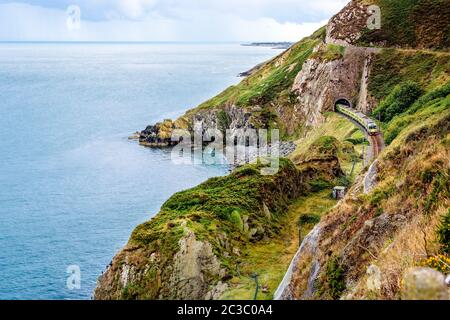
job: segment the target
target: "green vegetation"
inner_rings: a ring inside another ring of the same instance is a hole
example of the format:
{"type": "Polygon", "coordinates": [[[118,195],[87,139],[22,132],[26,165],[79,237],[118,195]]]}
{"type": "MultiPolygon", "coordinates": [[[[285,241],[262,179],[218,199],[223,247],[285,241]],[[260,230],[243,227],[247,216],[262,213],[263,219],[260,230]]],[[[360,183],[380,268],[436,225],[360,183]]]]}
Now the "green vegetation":
{"type": "Polygon", "coordinates": [[[306,155],[308,151],[312,144],[322,137],[326,136],[335,138],[339,141],[344,141],[358,130],[358,128],[350,122],[342,117],[335,113],[330,112],[323,114],[326,118],[324,123],[311,130],[306,137],[297,140],[296,143],[298,147],[290,157],[292,160],[302,155],[306,155]]]}
{"type": "Polygon", "coordinates": [[[381,8],[382,28],[379,30],[364,30],[363,34],[359,41],[360,46],[366,46],[372,43],[379,44],[384,44],[391,47],[397,46],[442,49],[448,48],[450,44],[450,2],[445,0],[365,0],[363,1],[370,4],[375,3],[381,8]]]}
{"type": "MultiPolygon", "coordinates": [[[[264,200],[264,191],[269,192],[275,181],[273,176],[261,176],[259,170],[263,166],[259,165],[250,165],[235,170],[231,175],[223,177],[213,178],[192,189],[177,193],[170,198],[162,207],[162,211],[167,212],[175,212],[178,214],[187,214],[195,212],[207,212],[221,219],[228,221],[234,221],[235,218],[230,217],[236,211],[241,214],[252,214],[256,208],[262,208],[262,203],[264,200]]],[[[271,205],[269,209],[275,212],[283,211],[288,203],[286,196],[280,195],[279,201],[275,202],[271,201],[271,205]]],[[[291,162],[281,158],[280,164],[282,172],[286,170],[295,173],[295,168],[291,162]]]]}
{"type": "Polygon", "coordinates": [[[399,134],[402,131],[410,125],[414,123],[422,121],[433,115],[441,113],[449,109],[450,105],[450,82],[429,92],[424,95],[403,112],[397,115],[388,122],[383,125],[386,143],[390,144],[399,134]]]}
{"type": "Polygon", "coordinates": [[[366,137],[362,131],[356,128],[355,129],[345,140],[345,141],[349,142],[353,145],[358,145],[362,144],[369,145],[369,142],[368,142],[366,137]]]}
{"type": "Polygon", "coordinates": [[[394,89],[399,84],[409,81],[415,82],[425,91],[429,91],[443,85],[447,82],[450,75],[450,54],[446,53],[435,53],[409,50],[383,49],[376,57],[374,61],[368,85],[369,92],[380,102],[389,95],[394,89]]]}
{"type": "Polygon", "coordinates": [[[235,225],[238,230],[243,231],[244,231],[244,226],[241,215],[240,215],[239,211],[235,210],[236,211],[233,211],[229,217],[229,221],[234,225],[235,225]]]}
{"type": "Polygon", "coordinates": [[[230,87],[217,96],[201,104],[198,108],[193,110],[193,112],[200,109],[220,107],[226,104],[235,104],[242,107],[258,104],[263,105],[272,101],[278,97],[281,97],[292,84],[296,76],[301,69],[304,62],[312,54],[313,48],[320,42],[321,32],[314,36],[304,39],[290,48],[284,53],[268,62],[264,66],[235,86],[230,87]],[[283,66],[279,66],[279,59],[283,62],[283,66]]]}
{"type": "Polygon", "coordinates": [[[443,254],[450,255],[450,209],[448,209],[448,211],[446,215],[442,218],[442,221],[438,231],[438,239],[441,246],[441,251],[443,254]]]}
{"type": "Polygon", "coordinates": [[[373,116],[375,117],[379,116],[379,119],[384,122],[390,121],[393,117],[406,111],[422,94],[421,89],[415,82],[408,81],[394,87],[393,91],[385,98],[373,112],[373,116]]]}
{"type": "Polygon", "coordinates": [[[307,225],[314,225],[320,222],[320,215],[316,214],[312,214],[306,213],[300,217],[298,223],[300,227],[307,225]]]}
{"type": "Polygon", "coordinates": [[[335,256],[330,258],[327,265],[326,272],[326,282],[328,286],[328,292],[331,298],[335,300],[339,299],[346,288],[345,279],[345,272],[343,268],[340,263],[339,257],[335,256]]]}
{"type": "MultiPolygon", "coordinates": [[[[328,168],[316,168],[313,172],[308,168],[299,171],[290,160],[280,158],[280,170],[275,176],[264,176],[260,174],[261,164],[248,165],[237,169],[228,176],[213,178],[194,188],[174,194],[162,207],[160,213],[153,219],[135,228],[128,246],[145,249],[145,255],[141,252],[137,257],[137,263],[146,263],[142,256],[149,257],[156,252],[161,260],[158,265],[158,273],[151,267],[145,275],[145,280],[137,286],[134,282],[123,289],[122,298],[154,298],[158,291],[160,274],[166,272],[165,266],[169,266],[179,247],[179,241],[189,232],[193,232],[198,241],[207,241],[212,245],[213,251],[226,271],[226,278],[239,278],[249,291],[252,286],[247,270],[254,269],[263,274],[262,266],[256,267],[251,261],[270,261],[269,257],[257,255],[268,250],[274,256],[271,263],[272,269],[268,269],[267,280],[273,291],[291,257],[287,252],[282,261],[278,259],[280,250],[272,251],[276,243],[280,249],[285,242],[279,239],[280,233],[287,232],[290,237],[302,214],[319,215],[335,202],[327,196],[311,194],[312,186],[308,184],[318,179],[324,174],[329,175],[328,168]],[[308,199],[310,206],[316,205],[319,209],[313,211],[291,214],[289,207],[297,198],[307,195],[311,195],[308,199]],[[244,249],[251,258],[244,257],[239,252],[244,249]],[[294,229],[289,229],[289,222],[294,229]]],[[[318,219],[308,219],[304,229],[309,228],[311,223],[318,219]]],[[[329,196],[329,189],[325,191],[329,196]]]]}
{"type": "Polygon", "coordinates": [[[347,176],[343,176],[332,181],[328,179],[311,181],[311,186],[316,190],[320,190],[331,187],[333,183],[345,186],[350,185],[353,180],[361,171],[363,167],[362,158],[362,154],[368,143],[363,133],[352,123],[335,113],[324,113],[326,119],[324,123],[310,131],[307,136],[296,141],[297,147],[295,151],[290,157],[295,163],[314,158],[323,159],[337,155],[341,167],[347,176]],[[349,176],[351,172],[353,176],[349,176]]]}
{"type": "Polygon", "coordinates": [[[229,128],[230,128],[231,123],[231,119],[229,115],[224,110],[220,110],[217,115],[218,125],[219,131],[220,129],[223,133],[224,132],[229,128]]]}
{"type": "Polygon", "coordinates": [[[289,265],[299,246],[299,237],[304,238],[319,221],[321,217],[327,212],[336,204],[335,200],[331,199],[329,189],[318,193],[314,193],[301,197],[290,206],[286,214],[280,218],[280,223],[284,226],[276,237],[247,245],[242,252],[239,267],[239,273],[229,282],[230,288],[222,298],[226,300],[231,299],[252,299],[255,291],[255,281],[251,278],[251,274],[258,273],[259,281],[261,287],[257,298],[263,300],[271,300],[289,265]]]}
{"type": "Polygon", "coordinates": [[[345,51],[345,47],[343,46],[332,44],[328,44],[326,45],[320,46],[318,50],[312,54],[310,58],[313,58],[323,62],[332,61],[340,59],[344,56],[345,51]]]}

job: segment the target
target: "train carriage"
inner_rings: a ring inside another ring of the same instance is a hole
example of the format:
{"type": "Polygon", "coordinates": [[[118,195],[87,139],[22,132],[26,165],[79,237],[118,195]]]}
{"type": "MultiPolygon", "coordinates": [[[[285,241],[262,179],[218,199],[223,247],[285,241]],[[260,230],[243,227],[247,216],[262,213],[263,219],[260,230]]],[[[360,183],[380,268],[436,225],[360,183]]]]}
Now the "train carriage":
{"type": "Polygon", "coordinates": [[[379,130],[377,124],[374,122],[364,114],[360,112],[342,104],[337,104],[336,107],[336,111],[338,111],[346,115],[352,119],[357,122],[365,128],[369,135],[374,136],[372,135],[377,135],[379,134],[379,130]]]}

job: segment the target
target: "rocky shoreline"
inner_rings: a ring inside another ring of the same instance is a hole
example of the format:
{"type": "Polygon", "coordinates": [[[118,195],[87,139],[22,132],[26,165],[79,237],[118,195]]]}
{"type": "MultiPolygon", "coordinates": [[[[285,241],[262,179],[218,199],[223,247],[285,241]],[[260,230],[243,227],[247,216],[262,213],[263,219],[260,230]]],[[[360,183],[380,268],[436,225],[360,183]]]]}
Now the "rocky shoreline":
{"type": "MultiPolygon", "coordinates": [[[[141,146],[152,148],[170,148],[176,145],[174,142],[159,138],[156,129],[158,125],[157,125],[147,127],[147,129],[141,132],[136,132],[132,135],[128,137],[129,140],[134,141],[138,141],[141,146]]],[[[245,150],[241,150],[242,152],[237,152],[237,154],[242,156],[235,158],[235,163],[230,164],[232,170],[233,169],[251,163],[256,163],[259,158],[259,150],[255,147],[245,147],[245,150]]],[[[276,147],[269,145],[267,148],[267,155],[273,155],[277,153],[280,158],[286,158],[296,150],[297,146],[294,141],[280,141],[279,145],[276,147]]]]}

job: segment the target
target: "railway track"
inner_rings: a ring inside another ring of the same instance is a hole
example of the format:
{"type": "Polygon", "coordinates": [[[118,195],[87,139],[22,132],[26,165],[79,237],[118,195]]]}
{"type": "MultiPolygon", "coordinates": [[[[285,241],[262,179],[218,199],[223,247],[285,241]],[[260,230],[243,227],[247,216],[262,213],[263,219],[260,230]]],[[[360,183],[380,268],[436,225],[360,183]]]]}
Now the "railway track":
{"type": "Polygon", "coordinates": [[[366,128],[359,123],[348,116],[342,113],[336,111],[336,113],[350,121],[362,130],[370,144],[370,148],[368,149],[366,154],[364,155],[365,161],[366,165],[367,164],[371,163],[374,159],[376,159],[383,150],[385,146],[383,137],[381,133],[379,133],[376,135],[371,135],[367,132],[366,128]]]}
{"type": "Polygon", "coordinates": [[[365,194],[370,193],[376,185],[377,173],[377,159],[380,154],[383,150],[385,146],[383,137],[381,133],[374,135],[370,135],[364,126],[359,123],[343,113],[337,112],[340,115],[344,117],[353,123],[361,129],[365,134],[369,142],[371,147],[367,151],[366,155],[364,157],[364,164],[366,165],[371,164],[363,180],[363,186],[365,194]]]}
{"type": "Polygon", "coordinates": [[[372,136],[368,135],[368,139],[371,146],[372,152],[372,158],[375,159],[376,159],[383,150],[384,148],[384,140],[382,137],[381,133],[378,134],[374,136],[372,136]]]}

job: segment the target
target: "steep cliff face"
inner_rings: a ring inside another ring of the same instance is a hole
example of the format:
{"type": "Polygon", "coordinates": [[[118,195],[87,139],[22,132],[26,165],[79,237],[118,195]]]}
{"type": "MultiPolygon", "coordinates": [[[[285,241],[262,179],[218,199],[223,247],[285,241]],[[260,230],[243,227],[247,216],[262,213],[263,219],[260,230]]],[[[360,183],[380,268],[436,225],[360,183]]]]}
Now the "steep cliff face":
{"type": "Polygon", "coordinates": [[[282,225],[281,218],[286,214],[288,205],[295,199],[311,191],[310,183],[318,179],[331,181],[342,174],[338,160],[331,154],[317,162],[312,159],[299,170],[288,160],[281,160],[281,167],[279,173],[273,176],[261,176],[260,171],[261,165],[249,165],[236,170],[228,177],[214,178],[195,188],[176,194],[163,205],[161,212],[150,221],[136,228],[128,244],[113,260],[111,264],[100,278],[95,293],[95,299],[214,299],[220,297],[227,288],[229,280],[239,272],[237,266],[241,258],[241,251],[249,243],[254,243],[276,237],[282,225]]]}
{"type": "Polygon", "coordinates": [[[328,43],[346,46],[351,45],[355,45],[362,35],[363,30],[367,27],[368,20],[370,16],[369,5],[363,1],[352,1],[330,20],[327,26],[326,35],[326,42],[328,43]]]}
{"type": "Polygon", "coordinates": [[[367,89],[367,83],[371,65],[377,50],[352,47],[337,47],[337,50],[341,50],[343,55],[328,59],[326,51],[331,51],[334,46],[324,44],[316,48],[318,54],[312,58],[307,60],[295,80],[292,89],[294,93],[298,96],[295,106],[295,111],[306,116],[304,120],[307,125],[313,126],[321,123],[323,112],[334,110],[334,104],[338,99],[343,98],[347,99],[352,103],[354,107],[366,112],[370,112],[372,110],[374,103],[373,99],[369,96],[367,89]]]}

